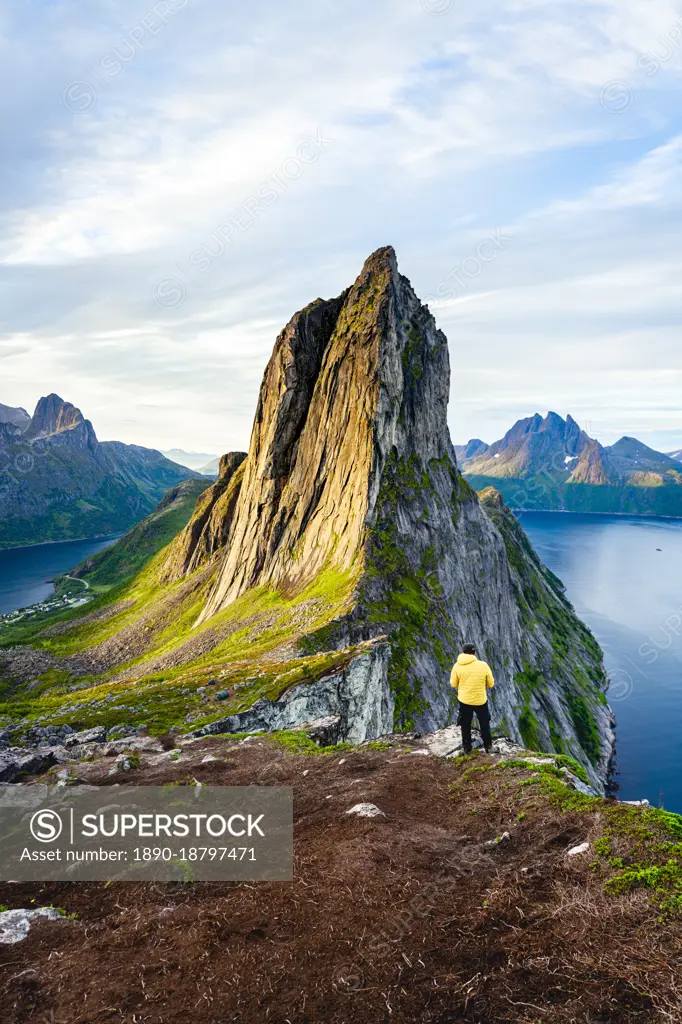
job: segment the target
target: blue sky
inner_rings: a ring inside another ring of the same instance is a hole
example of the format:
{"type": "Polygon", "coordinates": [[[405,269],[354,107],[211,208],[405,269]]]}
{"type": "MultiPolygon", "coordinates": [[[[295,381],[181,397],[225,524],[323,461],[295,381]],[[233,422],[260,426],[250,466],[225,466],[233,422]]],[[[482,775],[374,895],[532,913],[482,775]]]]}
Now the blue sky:
{"type": "Polygon", "coordinates": [[[3,155],[0,188],[0,403],[32,407],[41,395],[56,390],[93,420],[99,436],[161,447],[220,451],[247,447],[258,387],[276,335],[294,311],[315,297],[336,295],[354,279],[367,255],[380,245],[394,244],[400,265],[449,337],[452,367],[451,428],[454,440],[499,438],[516,418],[551,408],[573,417],[607,444],[628,432],[663,450],[681,447],[682,193],[682,3],[665,0],[515,0],[394,0],[237,4],[229,0],[89,0],[18,0],[0,9],[0,61],[3,155]]]}

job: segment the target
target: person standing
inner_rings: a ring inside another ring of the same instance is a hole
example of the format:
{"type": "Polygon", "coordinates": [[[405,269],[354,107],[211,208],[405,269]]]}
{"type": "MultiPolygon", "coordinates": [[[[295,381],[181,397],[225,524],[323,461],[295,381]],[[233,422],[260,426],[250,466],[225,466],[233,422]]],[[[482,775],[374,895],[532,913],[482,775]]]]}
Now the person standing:
{"type": "Polygon", "coordinates": [[[459,723],[461,727],[462,742],[465,753],[470,753],[472,748],[471,729],[474,711],[476,713],[486,753],[492,753],[492,741],[490,729],[490,714],[486,692],[494,686],[494,679],[489,665],[476,657],[476,647],[472,644],[464,644],[462,650],[452,670],[451,677],[451,686],[457,692],[460,706],[459,723]]]}

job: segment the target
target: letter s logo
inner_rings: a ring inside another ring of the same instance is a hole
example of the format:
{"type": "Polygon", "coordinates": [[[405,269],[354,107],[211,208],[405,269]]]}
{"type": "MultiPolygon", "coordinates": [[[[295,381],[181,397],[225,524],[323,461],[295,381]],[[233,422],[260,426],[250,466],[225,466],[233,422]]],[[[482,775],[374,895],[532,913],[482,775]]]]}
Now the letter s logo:
{"type": "Polygon", "coordinates": [[[30,820],[30,832],[37,841],[45,843],[55,841],[60,835],[63,828],[63,824],[60,816],[55,810],[45,809],[34,813],[30,820]]]}

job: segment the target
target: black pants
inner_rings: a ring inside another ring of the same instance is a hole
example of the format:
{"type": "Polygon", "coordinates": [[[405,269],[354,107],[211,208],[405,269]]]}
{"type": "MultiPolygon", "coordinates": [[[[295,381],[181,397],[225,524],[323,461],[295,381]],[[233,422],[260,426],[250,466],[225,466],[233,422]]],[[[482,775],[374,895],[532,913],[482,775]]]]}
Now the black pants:
{"type": "Polygon", "coordinates": [[[482,739],[486,750],[492,746],[490,727],[490,714],[488,703],[476,706],[459,703],[459,720],[461,727],[462,742],[465,752],[470,752],[472,747],[471,730],[473,715],[476,711],[482,739]]]}

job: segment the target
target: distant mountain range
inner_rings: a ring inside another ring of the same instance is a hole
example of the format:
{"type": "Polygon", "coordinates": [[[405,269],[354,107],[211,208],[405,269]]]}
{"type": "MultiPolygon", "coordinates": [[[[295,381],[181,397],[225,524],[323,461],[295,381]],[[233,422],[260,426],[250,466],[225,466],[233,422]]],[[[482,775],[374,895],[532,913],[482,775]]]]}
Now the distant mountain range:
{"type": "Polygon", "coordinates": [[[27,428],[30,422],[31,418],[27,411],[22,408],[14,408],[0,404],[0,424],[8,423],[16,426],[23,430],[27,428]]]}
{"type": "Polygon", "coordinates": [[[612,446],[603,446],[584,432],[570,415],[565,420],[553,411],[543,418],[540,414],[518,421],[501,440],[489,445],[479,439],[472,439],[465,445],[455,446],[459,465],[467,479],[478,490],[494,484],[511,507],[519,509],[553,509],[587,512],[599,512],[682,517],[682,452],[667,454],[657,452],[633,437],[624,437],[612,446]]]}
{"type": "Polygon", "coordinates": [[[125,531],[151,512],[168,489],[186,479],[200,477],[197,472],[168,459],[158,451],[114,441],[99,443],[92,425],[78,409],[55,394],[40,399],[32,418],[22,409],[0,406],[0,548],[109,535],[125,531]]]}
{"type": "Polygon", "coordinates": [[[174,448],[169,450],[163,450],[162,454],[170,460],[197,471],[203,475],[214,476],[218,477],[220,457],[216,454],[196,452],[188,452],[178,448],[174,448]]]}
{"type": "Polygon", "coordinates": [[[676,451],[668,453],[669,457],[677,461],[682,462],[682,449],[679,449],[676,451]]]}
{"type": "Polygon", "coordinates": [[[221,457],[216,457],[208,463],[201,467],[199,471],[204,475],[216,478],[219,477],[221,457]]]}

